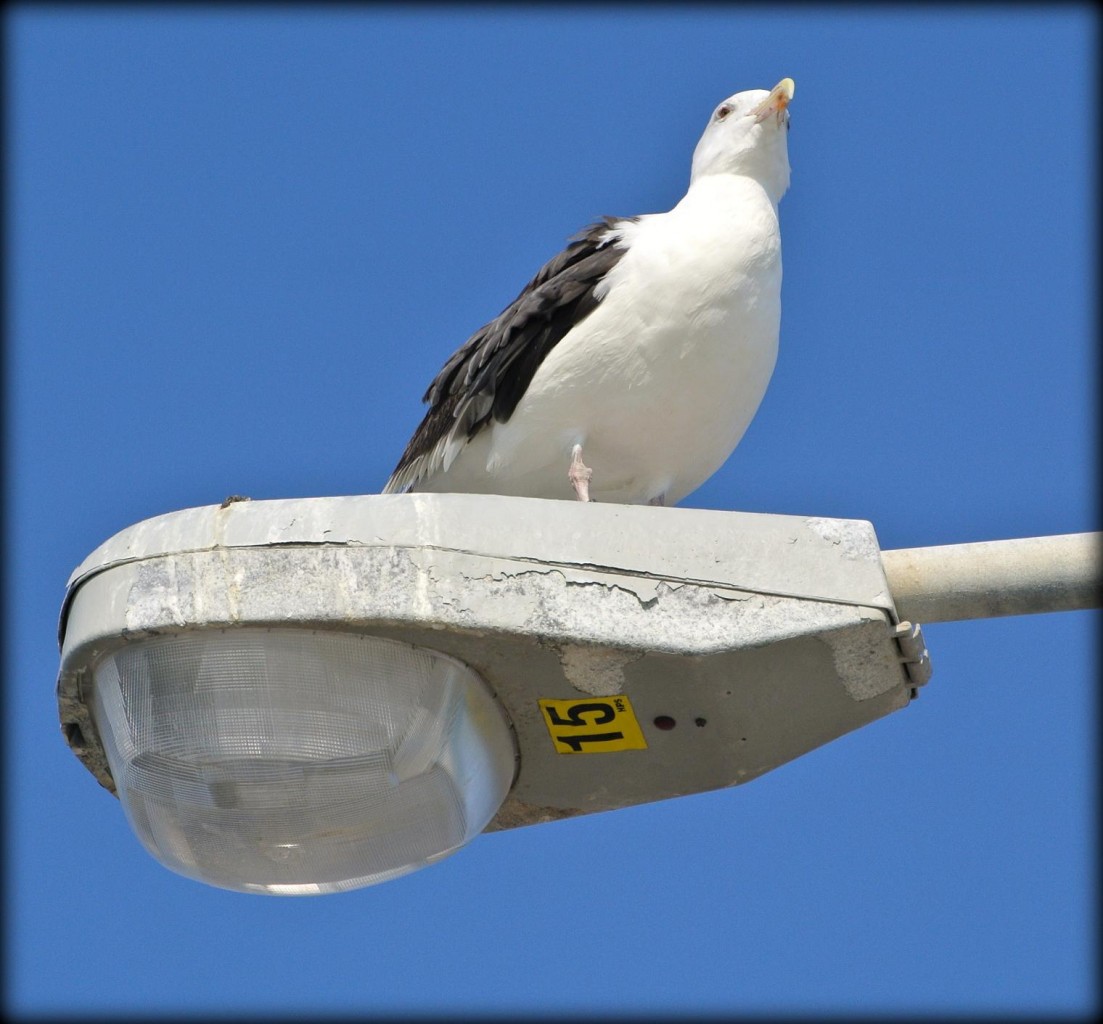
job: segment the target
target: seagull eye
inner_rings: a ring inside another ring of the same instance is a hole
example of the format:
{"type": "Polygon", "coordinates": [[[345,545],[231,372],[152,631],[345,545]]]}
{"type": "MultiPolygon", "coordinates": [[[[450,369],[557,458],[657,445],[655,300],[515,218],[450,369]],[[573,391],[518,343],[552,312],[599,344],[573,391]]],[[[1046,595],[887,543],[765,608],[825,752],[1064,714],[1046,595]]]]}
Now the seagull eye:
{"type": "Polygon", "coordinates": [[[715,114],[715,119],[718,121],[724,120],[732,111],[732,106],[728,104],[722,104],[717,110],[715,114]]]}

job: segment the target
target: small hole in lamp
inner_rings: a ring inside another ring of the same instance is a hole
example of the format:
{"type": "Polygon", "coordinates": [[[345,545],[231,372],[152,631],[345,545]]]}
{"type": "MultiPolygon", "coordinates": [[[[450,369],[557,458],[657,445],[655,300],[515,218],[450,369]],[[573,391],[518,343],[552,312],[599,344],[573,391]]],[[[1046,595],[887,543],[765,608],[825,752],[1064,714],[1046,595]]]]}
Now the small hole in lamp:
{"type": "Polygon", "coordinates": [[[676,724],[675,718],[665,715],[659,715],[652,721],[656,728],[666,731],[674,728],[676,724]]]}

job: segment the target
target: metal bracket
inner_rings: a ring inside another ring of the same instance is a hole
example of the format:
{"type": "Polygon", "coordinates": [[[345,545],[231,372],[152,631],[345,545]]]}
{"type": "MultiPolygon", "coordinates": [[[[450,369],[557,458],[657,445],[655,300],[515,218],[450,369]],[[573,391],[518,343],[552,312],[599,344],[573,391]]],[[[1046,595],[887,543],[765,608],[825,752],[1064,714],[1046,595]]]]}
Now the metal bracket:
{"type": "Polygon", "coordinates": [[[912,687],[911,695],[913,699],[918,695],[918,688],[923,686],[930,680],[932,672],[931,660],[919,625],[904,620],[895,627],[893,634],[901,653],[900,660],[904,667],[912,687]]]}

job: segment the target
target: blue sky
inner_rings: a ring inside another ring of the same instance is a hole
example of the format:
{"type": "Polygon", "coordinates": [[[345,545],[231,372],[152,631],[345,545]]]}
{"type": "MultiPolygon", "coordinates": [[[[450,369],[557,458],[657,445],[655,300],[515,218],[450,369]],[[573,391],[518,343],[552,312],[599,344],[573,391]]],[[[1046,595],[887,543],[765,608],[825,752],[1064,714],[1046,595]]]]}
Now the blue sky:
{"type": "Polygon", "coordinates": [[[769,393],[739,450],[685,506],[870,519],[884,548],[1097,530],[1095,329],[1096,22],[1086,7],[614,7],[16,8],[8,16],[7,683],[7,1002],[14,1013],[722,1013],[1083,1011],[1095,1004],[1094,612],[928,626],[935,677],[913,705],[740,788],[482,837],[442,864],[392,883],[339,896],[284,900],[225,893],[170,874],[139,848],[118,806],[64,747],[55,717],[56,620],[68,573],[99,543],[133,522],[237,493],[269,498],[372,493],[382,485],[422,412],[418,397],[450,351],[501,309],[566,238],[597,216],[666,210],[683,195],[694,143],[718,100],[792,75],[791,189],[781,206],[785,259],[781,356],[769,393]]]}

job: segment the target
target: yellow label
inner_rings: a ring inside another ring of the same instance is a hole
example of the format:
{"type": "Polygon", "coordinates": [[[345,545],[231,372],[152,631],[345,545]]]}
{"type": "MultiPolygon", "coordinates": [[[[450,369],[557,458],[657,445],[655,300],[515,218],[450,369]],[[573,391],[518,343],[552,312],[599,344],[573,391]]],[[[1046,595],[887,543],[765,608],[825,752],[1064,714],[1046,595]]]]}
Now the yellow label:
{"type": "Polygon", "coordinates": [[[538,702],[557,752],[565,754],[578,753],[599,753],[648,748],[627,696],[614,696],[564,700],[542,699],[538,702]]]}

